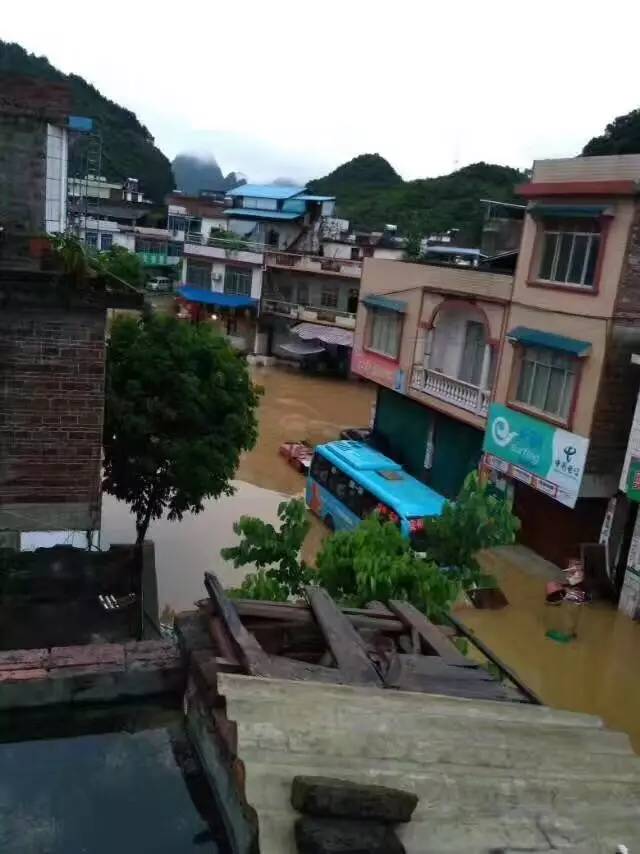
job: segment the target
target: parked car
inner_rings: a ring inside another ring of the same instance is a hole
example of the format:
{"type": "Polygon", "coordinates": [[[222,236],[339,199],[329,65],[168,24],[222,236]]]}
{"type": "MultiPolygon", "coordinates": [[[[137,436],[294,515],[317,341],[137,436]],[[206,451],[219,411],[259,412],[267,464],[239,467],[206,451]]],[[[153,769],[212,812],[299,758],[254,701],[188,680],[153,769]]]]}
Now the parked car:
{"type": "Polygon", "coordinates": [[[161,276],[157,276],[152,278],[148,281],[146,286],[147,290],[154,292],[170,292],[172,289],[172,281],[167,277],[161,276]]]}

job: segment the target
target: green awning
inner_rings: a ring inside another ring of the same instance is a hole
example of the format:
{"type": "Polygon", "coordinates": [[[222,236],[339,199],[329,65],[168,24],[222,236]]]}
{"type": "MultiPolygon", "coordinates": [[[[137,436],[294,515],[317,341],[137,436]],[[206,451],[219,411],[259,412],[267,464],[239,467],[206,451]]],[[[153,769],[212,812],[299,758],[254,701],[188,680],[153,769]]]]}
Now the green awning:
{"type": "Polygon", "coordinates": [[[528,208],[528,212],[535,217],[537,216],[547,218],[577,218],[594,219],[604,215],[614,215],[610,206],[594,205],[559,205],[539,203],[535,203],[528,208]]]}
{"type": "Polygon", "coordinates": [[[507,334],[507,338],[511,343],[515,342],[527,346],[544,347],[568,353],[580,358],[587,356],[591,349],[591,343],[539,330],[519,326],[514,328],[507,334]]]}
{"type": "Polygon", "coordinates": [[[407,303],[400,300],[395,300],[385,296],[366,296],[362,301],[367,307],[384,309],[404,314],[407,309],[407,303]]]}

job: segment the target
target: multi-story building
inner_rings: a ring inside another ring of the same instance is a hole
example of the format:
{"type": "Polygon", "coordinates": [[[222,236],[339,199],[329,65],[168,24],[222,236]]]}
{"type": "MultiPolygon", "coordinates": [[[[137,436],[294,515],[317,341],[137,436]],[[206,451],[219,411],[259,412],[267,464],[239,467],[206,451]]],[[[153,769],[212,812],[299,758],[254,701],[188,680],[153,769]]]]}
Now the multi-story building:
{"type": "Polygon", "coordinates": [[[145,199],[136,178],[130,178],[122,182],[110,182],[103,176],[87,175],[81,178],[71,177],[67,181],[68,199],[68,222],[63,230],[68,230],[82,240],[89,249],[105,251],[115,246],[120,246],[131,251],[136,251],[136,225],[150,213],[152,206],[150,201],[145,199]]]}
{"type": "Polygon", "coordinates": [[[638,198],[640,155],[536,161],[530,183],[520,189],[528,201],[515,275],[414,264],[393,264],[373,259],[365,262],[352,368],[354,372],[379,384],[376,431],[387,438],[389,448],[414,472],[450,498],[455,496],[464,474],[482,460],[498,485],[509,491],[522,524],[521,539],[557,563],[579,554],[579,543],[598,541],[608,499],[617,492],[637,385],[630,375],[630,354],[640,346],[640,204],[638,198]]]}

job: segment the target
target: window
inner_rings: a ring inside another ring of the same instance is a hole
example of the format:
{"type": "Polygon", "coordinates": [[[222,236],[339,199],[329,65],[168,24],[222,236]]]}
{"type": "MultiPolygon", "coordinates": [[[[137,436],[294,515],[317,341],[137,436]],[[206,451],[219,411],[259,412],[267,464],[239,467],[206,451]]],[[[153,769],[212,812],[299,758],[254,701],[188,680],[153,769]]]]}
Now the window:
{"type": "Polygon", "coordinates": [[[85,236],[85,243],[88,248],[93,249],[97,249],[98,243],[98,233],[95,231],[86,231],[85,236]]]}
{"type": "Polygon", "coordinates": [[[113,235],[110,233],[103,233],[101,236],[101,250],[106,251],[104,250],[109,250],[112,248],[113,240],[113,235]]]}
{"type": "Polygon", "coordinates": [[[523,351],[520,364],[520,370],[515,397],[517,401],[567,421],[574,392],[576,377],[576,360],[570,356],[548,348],[527,347],[523,351]]]}
{"type": "Polygon", "coordinates": [[[252,274],[250,269],[239,268],[230,266],[227,266],[225,270],[224,283],[224,293],[246,296],[251,296],[251,284],[252,274]]]}
{"type": "Polygon", "coordinates": [[[196,263],[189,260],[187,263],[187,283],[190,285],[203,288],[207,290],[211,290],[211,275],[212,269],[210,265],[200,263],[196,263]]]}
{"type": "Polygon", "coordinates": [[[311,477],[323,486],[327,487],[331,465],[327,459],[318,453],[316,453],[313,458],[311,468],[311,477]]]}
{"type": "Polygon", "coordinates": [[[298,304],[305,306],[309,306],[309,287],[307,283],[298,283],[297,288],[297,298],[298,304]]]}
{"type": "Polygon", "coordinates": [[[544,234],[538,274],[539,279],[587,288],[592,288],[594,284],[596,266],[601,242],[600,227],[596,221],[547,221],[544,226],[544,234]]]}
{"type": "Polygon", "coordinates": [[[336,285],[332,284],[323,284],[321,294],[321,307],[336,308],[338,304],[338,289],[336,285]]]}
{"type": "Polygon", "coordinates": [[[172,215],[168,215],[168,229],[171,230],[181,231],[185,231],[186,221],[184,217],[172,215]]]}
{"type": "Polygon", "coordinates": [[[352,247],[350,250],[350,259],[353,260],[359,260],[360,256],[360,249],[357,247],[352,247]]]}
{"type": "Polygon", "coordinates": [[[167,253],[169,257],[181,257],[183,253],[183,249],[182,244],[178,243],[169,243],[167,247],[167,253]]]}
{"type": "Polygon", "coordinates": [[[486,333],[484,323],[477,321],[466,321],[465,339],[458,376],[459,379],[477,387],[480,385],[486,342],[486,333]]]}
{"type": "Polygon", "coordinates": [[[379,501],[375,496],[322,456],[316,453],[311,464],[311,477],[330,492],[360,518],[364,518],[372,513],[377,508],[379,501]]]}
{"type": "Polygon", "coordinates": [[[402,318],[399,313],[382,309],[370,310],[367,348],[393,358],[398,358],[402,318]]]}

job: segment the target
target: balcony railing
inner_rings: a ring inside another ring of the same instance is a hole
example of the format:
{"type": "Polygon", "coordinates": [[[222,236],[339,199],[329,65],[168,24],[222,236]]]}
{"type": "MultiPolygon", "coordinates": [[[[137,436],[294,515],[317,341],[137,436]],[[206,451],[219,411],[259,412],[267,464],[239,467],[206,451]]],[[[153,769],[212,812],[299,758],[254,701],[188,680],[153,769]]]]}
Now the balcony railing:
{"type": "Polygon", "coordinates": [[[421,366],[413,366],[411,386],[415,389],[452,404],[475,414],[486,417],[490,401],[490,390],[480,388],[468,383],[433,370],[426,369],[421,366]]]}
{"type": "Polygon", "coordinates": [[[264,297],[262,301],[262,312],[290,318],[295,320],[324,323],[338,326],[348,329],[354,329],[356,322],[356,314],[332,308],[319,306],[303,305],[286,301],[273,297],[264,297]]]}
{"type": "Polygon", "coordinates": [[[269,267],[282,268],[296,268],[304,271],[356,278],[360,278],[363,264],[359,261],[339,258],[330,258],[323,256],[310,255],[282,252],[266,252],[265,257],[265,265],[269,267]]]}

